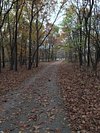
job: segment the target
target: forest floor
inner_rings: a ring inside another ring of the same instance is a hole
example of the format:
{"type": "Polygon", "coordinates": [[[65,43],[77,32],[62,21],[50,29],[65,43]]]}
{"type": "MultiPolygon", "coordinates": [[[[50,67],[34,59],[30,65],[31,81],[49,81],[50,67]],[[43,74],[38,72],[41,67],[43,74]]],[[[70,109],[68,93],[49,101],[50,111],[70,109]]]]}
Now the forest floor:
{"type": "Polygon", "coordinates": [[[7,67],[4,69],[2,69],[2,73],[0,73],[0,95],[1,95],[5,94],[11,90],[13,90],[17,89],[18,85],[19,85],[24,81],[28,79],[28,77],[34,76],[39,71],[51,63],[47,62],[43,62],[41,63],[40,63],[38,68],[32,68],[31,70],[27,70],[26,66],[18,67],[18,71],[16,72],[13,70],[9,70],[9,67],[7,67]]]}
{"type": "Polygon", "coordinates": [[[39,68],[34,68],[30,71],[25,69],[26,68],[18,69],[21,71],[15,72],[4,70],[0,75],[0,133],[100,133],[100,79],[98,79],[92,74],[90,70],[87,70],[83,68],[80,69],[77,64],[68,63],[59,61],[57,62],[45,63],[41,63],[39,68]]]}
{"type": "Polygon", "coordinates": [[[59,74],[59,83],[63,97],[64,103],[66,110],[66,117],[69,121],[67,122],[70,123],[70,128],[71,126],[72,133],[100,133],[100,79],[97,79],[90,70],[82,68],[80,70],[79,66],[71,63],[67,63],[63,62],[60,66],[58,76],[59,74]]]}
{"type": "Polygon", "coordinates": [[[58,71],[61,61],[57,61],[59,62],[54,62],[44,65],[37,69],[37,73],[35,68],[35,72],[29,71],[28,72],[24,70],[21,72],[20,70],[17,74],[15,71],[13,76],[9,71],[9,73],[6,77],[2,72],[1,77],[2,77],[1,81],[0,86],[2,86],[2,89],[0,97],[0,133],[71,133],[65,114],[64,105],[62,97],[61,98],[60,88],[57,81],[58,71]],[[4,85],[4,81],[5,83],[5,88],[4,85]],[[25,77],[29,76],[28,77],[28,78],[25,77]]]}

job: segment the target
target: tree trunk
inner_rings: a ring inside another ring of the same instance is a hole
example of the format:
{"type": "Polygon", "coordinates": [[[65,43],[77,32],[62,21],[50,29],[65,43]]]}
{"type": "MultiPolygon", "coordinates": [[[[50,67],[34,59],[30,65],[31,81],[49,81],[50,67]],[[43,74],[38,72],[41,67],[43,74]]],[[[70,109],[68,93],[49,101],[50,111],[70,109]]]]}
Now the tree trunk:
{"type": "Polygon", "coordinates": [[[79,49],[79,62],[81,67],[83,63],[82,56],[82,23],[80,22],[81,27],[80,28],[79,30],[80,34],[80,39],[79,42],[80,40],[79,49]]]}
{"type": "MultiPolygon", "coordinates": [[[[1,34],[2,28],[0,28],[0,74],[1,72],[1,44],[2,46],[1,42],[1,38],[2,40],[1,34]]],[[[1,5],[2,1],[0,0],[0,24],[1,26],[2,18],[2,3],[1,5]]]]}
{"type": "Polygon", "coordinates": [[[15,36],[14,40],[15,38],[14,43],[14,70],[17,71],[17,42],[18,28],[18,9],[19,11],[18,2],[20,0],[17,0],[16,3],[16,10],[15,23],[15,36]]]}
{"type": "Polygon", "coordinates": [[[88,50],[87,58],[88,60],[87,65],[89,68],[90,64],[90,38],[91,26],[91,18],[90,16],[89,24],[88,37],[88,50]]]}
{"type": "MultiPolygon", "coordinates": [[[[1,73],[1,34],[0,34],[0,73],[1,73]]],[[[1,32],[0,32],[1,33],[1,32]]]]}
{"type": "Polygon", "coordinates": [[[36,54],[36,67],[38,67],[39,59],[39,34],[38,21],[39,14],[38,13],[38,6],[37,8],[37,12],[36,25],[36,42],[37,46],[36,44],[37,49],[36,54]]]}
{"type": "Polygon", "coordinates": [[[32,29],[33,15],[33,11],[34,5],[34,1],[32,1],[31,13],[31,17],[29,31],[29,59],[28,66],[28,70],[30,70],[32,66],[32,50],[31,52],[32,48],[32,29]]]}
{"type": "Polygon", "coordinates": [[[5,53],[3,45],[2,48],[2,67],[5,68],[5,53]]]}

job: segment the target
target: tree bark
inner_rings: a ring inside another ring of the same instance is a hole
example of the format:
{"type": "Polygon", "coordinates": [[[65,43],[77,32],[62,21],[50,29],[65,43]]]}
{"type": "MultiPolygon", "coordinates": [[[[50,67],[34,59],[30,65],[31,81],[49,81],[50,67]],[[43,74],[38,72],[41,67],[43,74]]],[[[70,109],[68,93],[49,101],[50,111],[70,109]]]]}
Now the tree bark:
{"type": "Polygon", "coordinates": [[[31,52],[32,48],[32,28],[33,16],[33,12],[34,4],[34,0],[32,2],[31,13],[31,17],[29,31],[29,59],[28,66],[28,70],[30,70],[32,66],[32,50],[31,52]]]}
{"type": "Polygon", "coordinates": [[[37,16],[36,21],[36,45],[37,49],[36,54],[36,67],[38,67],[39,59],[39,33],[38,20],[39,15],[38,10],[38,6],[37,8],[37,14],[36,18],[37,16]]]}
{"type": "Polygon", "coordinates": [[[15,23],[15,32],[14,45],[14,70],[17,71],[17,42],[18,28],[18,9],[19,11],[18,2],[20,0],[17,0],[16,3],[16,10],[15,23]]]}

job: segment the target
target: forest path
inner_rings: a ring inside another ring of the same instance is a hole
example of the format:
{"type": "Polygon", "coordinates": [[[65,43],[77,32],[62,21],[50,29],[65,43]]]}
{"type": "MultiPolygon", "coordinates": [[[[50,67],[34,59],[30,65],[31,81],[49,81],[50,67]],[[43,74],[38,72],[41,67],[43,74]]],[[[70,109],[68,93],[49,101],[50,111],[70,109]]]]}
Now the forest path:
{"type": "Polygon", "coordinates": [[[57,85],[57,72],[61,61],[57,61],[50,64],[37,74],[34,76],[25,81],[17,90],[10,92],[3,97],[1,98],[0,105],[0,133],[69,133],[71,132],[68,126],[67,127],[68,124],[65,118],[65,113],[63,103],[63,101],[60,94],[60,89],[57,85]]]}

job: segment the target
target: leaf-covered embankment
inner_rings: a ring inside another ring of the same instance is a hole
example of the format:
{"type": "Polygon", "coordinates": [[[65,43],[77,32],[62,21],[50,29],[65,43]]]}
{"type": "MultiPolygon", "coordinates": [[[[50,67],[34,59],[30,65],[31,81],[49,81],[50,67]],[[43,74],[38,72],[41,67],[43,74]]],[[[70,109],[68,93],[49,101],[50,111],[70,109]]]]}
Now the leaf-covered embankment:
{"type": "Polygon", "coordinates": [[[59,82],[66,109],[66,117],[68,117],[69,123],[71,127],[72,131],[72,133],[99,133],[100,131],[100,81],[95,77],[93,77],[87,72],[82,69],[80,70],[78,66],[75,66],[75,64],[72,64],[62,63],[59,69],[59,82]]]}

